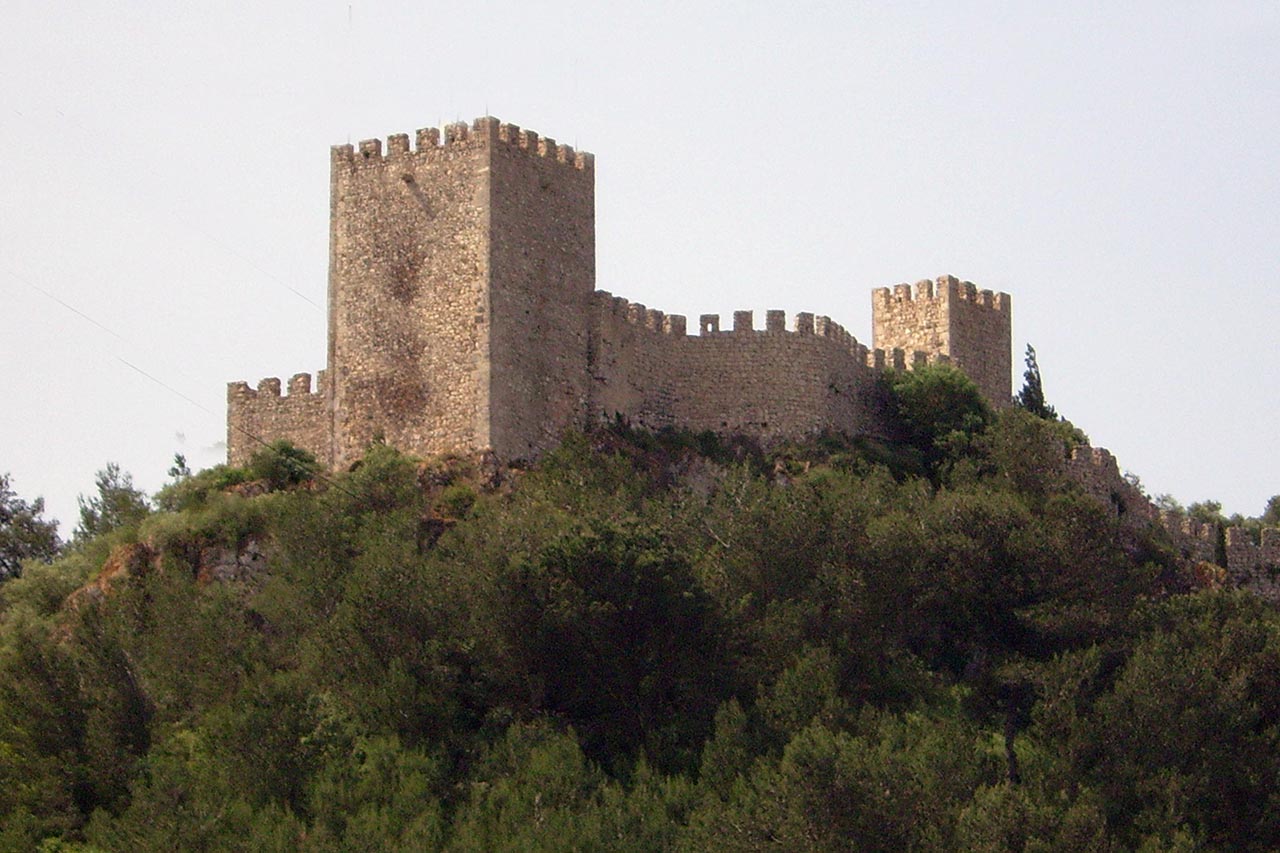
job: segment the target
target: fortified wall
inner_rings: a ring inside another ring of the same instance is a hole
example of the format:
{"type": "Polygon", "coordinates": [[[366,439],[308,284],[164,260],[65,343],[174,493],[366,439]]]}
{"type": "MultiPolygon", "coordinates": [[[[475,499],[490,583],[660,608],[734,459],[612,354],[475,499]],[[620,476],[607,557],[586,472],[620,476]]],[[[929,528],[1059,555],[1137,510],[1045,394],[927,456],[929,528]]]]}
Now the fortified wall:
{"type": "Polygon", "coordinates": [[[555,445],[566,430],[621,415],[637,425],[749,434],[765,441],[835,430],[855,434],[879,431],[882,416],[871,397],[877,373],[948,361],[966,371],[995,406],[1009,404],[1011,383],[1011,299],[949,276],[872,292],[873,345],[865,346],[827,316],[799,312],[789,327],[783,311],[767,311],[760,329],[751,311],[738,311],[723,329],[718,315],[703,315],[692,331],[685,319],[595,289],[594,157],[527,130],[488,117],[435,129],[377,139],[332,148],[328,362],[313,389],[310,374],[295,374],[283,396],[279,379],[228,385],[228,459],[242,465],[262,443],[286,438],[334,468],[355,462],[375,438],[417,455],[491,450],[505,460],[531,458],[555,445]]]}
{"type": "Polygon", "coordinates": [[[1073,448],[1063,472],[1086,493],[1108,507],[1124,523],[1139,527],[1154,524],[1162,527],[1186,565],[1208,564],[1224,568],[1226,579],[1231,585],[1247,589],[1270,600],[1280,602],[1280,528],[1261,529],[1256,542],[1253,533],[1241,527],[1226,527],[1189,517],[1183,513],[1160,510],[1141,491],[1122,474],[1113,455],[1105,449],[1085,445],[1073,448]]]}

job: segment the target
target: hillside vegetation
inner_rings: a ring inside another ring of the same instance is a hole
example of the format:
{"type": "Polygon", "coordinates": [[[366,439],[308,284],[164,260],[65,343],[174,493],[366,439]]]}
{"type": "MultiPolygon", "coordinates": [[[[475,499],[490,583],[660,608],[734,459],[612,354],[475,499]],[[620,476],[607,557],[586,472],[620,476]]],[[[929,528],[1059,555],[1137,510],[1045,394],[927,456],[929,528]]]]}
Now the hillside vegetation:
{"type": "Polygon", "coordinates": [[[1111,510],[1053,472],[1078,434],[1066,423],[1017,408],[993,414],[958,372],[937,368],[898,376],[884,394],[900,419],[891,441],[827,438],[764,452],[748,442],[614,427],[568,436],[561,448],[522,470],[467,459],[415,460],[375,445],[353,471],[316,477],[305,453],[277,445],[244,470],[221,468],[178,478],[157,500],[161,510],[104,524],[57,558],[0,585],[0,850],[143,851],[1269,850],[1280,842],[1280,619],[1271,605],[1188,571],[1159,530],[1123,526],[1111,510]]]}

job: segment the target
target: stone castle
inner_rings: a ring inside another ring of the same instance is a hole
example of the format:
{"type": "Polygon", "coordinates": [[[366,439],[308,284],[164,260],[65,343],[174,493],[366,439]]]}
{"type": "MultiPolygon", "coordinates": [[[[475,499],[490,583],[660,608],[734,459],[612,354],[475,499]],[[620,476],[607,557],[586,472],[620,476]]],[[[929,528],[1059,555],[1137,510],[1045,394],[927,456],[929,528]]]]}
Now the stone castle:
{"type": "Polygon", "coordinates": [[[566,430],[620,415],[635,425],[749,434],[764,441],[834,430],[855,434],[878,431],[880,417],[870,390],[882,370],[949,361],[967,373],[995,406],[1009,404],[1011,384],[1011,298],[950,277],[873,291],[873,347],[867,348],[827,316],[799,313],[789,331],[782,311],[768,311],[759,330],[750,311],[736,311],[728,330],[717,315],[701,315],[696,334],[688,335],[687,321],[595,289],[594,157],[487,116],[445,128],[418,130],[413,146],[404,134],[332,148],[327,367],[314,386],[306,372],[292,376],[282,397],[279,379],[231,383],[228,392],[228,458],[242,465],[261,443],[286,438],[334,468],[352,464],[376,438],[418,456],[491,450],[502,460],[528,459],[555,445],[566,430]]]}
{"type": "MultiPolygon", "coordinates": [[[[1011,298],[950,277],[872,291],[873,345],[868,349],[827,316],[799,313],[789,331],[782,311],[767,311],[762,331],[749,311],[735,311],[730,329],[722,329],[718,315],[702,315],[692,336],[685,319],[595,290],[594,157],[487,116],[472,123],[418,131],[412,148],[407,134],[332,148],[327,365],[313,389],[311,374],[294,374],[283,396],[279,378],[228,387],[228,459],[241,465],[264,443],[286,438],[334,469],[349,466],[378,438],[418,456],[491,451],[505,461],[530,458],[555,445],[566,431],[620,415],[636,425],[748,434],[764,441],[834,430],[854,434],[879,432],[882,418],[872,391],[878,372],[948,362],[963,370],[995,406],[1009,405],[1011,384],[1011,298]]],[[[1234,582],[1280,601],[1280,530],[1267,530],[1257,543],[1243,530],[1220,528],[1161,513],[1121,472],[1110,452],[1085,445],[1063,459],[1061,472],[1129,523],[1161,525],[1189,564],[1221,564],[1234,582]]]]}

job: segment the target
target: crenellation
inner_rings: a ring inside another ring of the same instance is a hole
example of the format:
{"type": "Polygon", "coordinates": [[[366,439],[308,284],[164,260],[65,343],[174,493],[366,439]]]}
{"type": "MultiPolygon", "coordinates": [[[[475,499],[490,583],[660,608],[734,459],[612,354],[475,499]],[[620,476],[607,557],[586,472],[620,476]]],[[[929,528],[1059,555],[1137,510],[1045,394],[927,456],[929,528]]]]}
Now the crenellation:
{"type": "Polygon", "coordinates": [[[786,315],[784,310],[766,310],[766,331],[772,333],[781,333],[786,331],[786,315]]]}
{"type": "Polygon", "coordinates": [[[627,306],[626,318],[628,322],[634,325],[643,325],[645,315],[647,308],[643,303],[633,302],[627,306]]]}
{"type": "Polygon", "coordinates": [[[911,370],[919,370],[925,368],[929,363],[929,353],[921,351],[913,351],[911,361],[911,370]]]}
{"type": "Polygon", "coordinates": [[[458,145],[466,142],[470,135],[470,128],[466,122],[454,122],[446,125],[444,131],[445,145],[458,145]]]}
{"type": "Polygon", "coordinates": [[[799,312],[795,318],[795,333],[808,336],[815,334],[815,317],[813,313],[809,312],[799,312]]]}
{"type": "Polygon", "coordinates": [[[303,372],[295,374],[291,377],[288,383],[288,393],[290,396],[311,394],[311,382],[312,378],[310,373],[303,372]]]}
{"type": "Polygon", "coordinates": [[[662,329],[664,333],[674,337],[682,338],[687,335],[687,321],[684,315],[673,314],[665,316],[662,329]]]}
{"type": "Polygon", "coordinates": [[[415,149],[417,153],[424,153],[438,149],[441,144],[441,136],[440,129],[436,127],[418,129],[415,134],[415,149]]]}
{"type": "Polygon", "coordinates": [[[906,370],[907,366],[906,352],[900,348],[894,348],[889,352],[890,364],[890,368],[899,371],[906,370]]]}
{"type": "Polygon", "coordinates": [[[927,279],[923,279],[915,283],[914,290],[914,299],[919,300],[930,300],[934,298],[934,281],[927,279]]]}
{"type": "Polygon", "coordinates": [[[280,397],[281,393],[281,382],[279,378],[272,377],[266,378],[260,380],[257,387],[257,393],[260,395],[264,394],[276,397],[280,397]]]}
{"type": "Polygon", "coordinates": [[[720,319],[718,314],[702,314],[700,317],[700,335],[709,335],[719,333],[720,319]]]}
{"type": "Polygon", "coordinates": [[[753,317],[753,312],[749,310],[735,310],[733,313],[733,333],[749,333],[754,330],[753,317]]]}
{"type": "Polygon", "coordinates": [[[645,328],[655,331],[661,331],[663,327],[664,312],[657,309],[646,309],[644,319],[645,328]]]}
{"type": "Polygon", "coordinates": [[[395,157],[400,157],[407,156],[410,152],[409,135],[401,133],[388,136],[387,146],[388,156],[395,157]]]}
{"type": "Polygon", "coordinates": [[[913,289],[911,285],[906,283],[901,283],[894,286],[893,291],[895,300],[900,301],[912,301],[914,297],[913,289]]]}
{"type": "Polygon", "coordinates": [[[364,160],[381,160],[382,156],[382,140],[374,138],[360,141],[358,148],[359,153],[364,160]]]}

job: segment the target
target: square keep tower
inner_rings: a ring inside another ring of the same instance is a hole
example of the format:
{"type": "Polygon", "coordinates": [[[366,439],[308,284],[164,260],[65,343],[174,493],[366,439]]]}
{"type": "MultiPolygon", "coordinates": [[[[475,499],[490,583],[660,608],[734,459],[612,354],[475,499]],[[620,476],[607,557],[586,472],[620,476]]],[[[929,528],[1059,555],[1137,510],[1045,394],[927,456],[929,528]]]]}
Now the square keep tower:
{"type": "Polygon", "coordinates": [[[968,375],[994,406],[1010,405],[1012,376],[1011,353],[1011,299],[1008,294],[976,289],[976,285],[945,275],[935,281],[923,280],[913,286],[905,284],[873,290],[873,347],[888,352],[898,348],[908,353],[919,351],[945,355],[968,375]]]}

